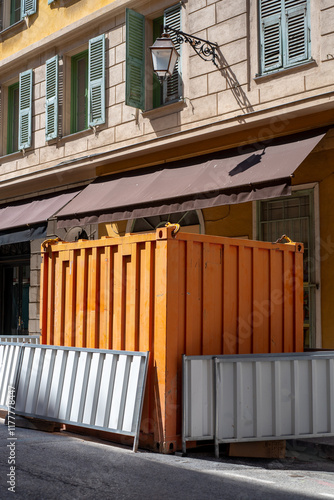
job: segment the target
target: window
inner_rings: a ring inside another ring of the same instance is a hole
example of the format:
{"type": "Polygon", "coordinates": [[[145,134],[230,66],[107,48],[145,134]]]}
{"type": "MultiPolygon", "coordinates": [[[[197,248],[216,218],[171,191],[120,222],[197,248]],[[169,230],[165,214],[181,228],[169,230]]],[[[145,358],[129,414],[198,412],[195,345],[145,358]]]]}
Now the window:
{"type": "Polygon", "coordinates": [[[261,63],[261,70],[262,74],[273,71],[295,66],[310,59],[310,45],[309,0],[260,0],[259,6],[260,12],[261,63]]]}
{"type": "Polygon", "coordinates": [[[25,17],[34,14],[36,11],[36,0],[4,0],[1,4],[1,31],[15,24],[25,17]]]}
{"type": "Polygon", "coordinates": [[[7,154],[9,154],[18,151],[18,141],[19,119],[19,84],[18,82],[8,87],[8,109],[7,132],[7,154]]]}
{"type": "Polygon", "coordinates": [[[8,87],[7,129],[7,154],[13,153],[19,150],[27,149],[31,144],[32,99],[32,70],[29,70],[20,74],[18,82],[8,87]]]}
{"type": "Polygon", "coordinates": [[[10,25],[11,25],[17,22],[21,19],[21,0],[11,0],[10,11],[10,25]]]}
{"type": "MultiPolygon", "coordinates": [[[[145,108],[145,81],[146,77],[145,72],[145,51],[147,46],[153,44],[156,39],[162,34],[164,25],[168,25],[176,29],[181,29],[181,5],[177,4],[165,10],[161,16],[153,20],[152,25],[152,30],[153,36],[148,45],[145,41],[145,17],[129,8],[126,12],[126,104],[144,110],[145,108]]],[[[180,99],[182,92],[181,63],[179,58],[172,76],[161,86],[151,67],[151,83],[150,88],[153,88],[152,97],[153,107],[158,107],[162,105],[174,102],[180,99]]],[[[181,53],[181,45],[177,40],[175,34],[169,33],[180,55],[181,53]]]]}
{"type": "Polygon", "coordinates": [[[293,240],[304,244],[304,322],[304,347],[315,347],[315,329],[316,321],[315,294],[316,290],[315,275],[316,271],[315,266],[314,215],[313,190],[304,190],[295,193],[289,197],[259,202],[259,239],[266,241],[275,241],[285,234],[293,240]]]}
{"type": "MultiPolygon", "coordinates": [[[[180,98],[182,89],[181,84],[181,74],[180,69],[181,67],[180,58],[176,61],[176,65],[172,76],[165,81],[164,81],[162,86],[154,73],[153,76],[153,107],[155,108],[167,103],[176,101],[180,98]]],[[[158,38],[160,37],[164,30],[163,28],[167,25],[175,29],[181,29],[181,15],[180,5],[176,5],[168,9],[166,9],[163,16],[154,20],[153,23],[153,39],[152,44],[158,38]]],[[[170,35],[180,56],[181,54],[181,45],[174,33],[170,32],[170,35]]]]}
{"type": "Polygon", "coordinates": [[[72,57],[71,64],[71,133],[73,133],[84,130],[88,128],[88,123],[87,119],[88,115],[88,51],[85,51],[72,57]]]}
{"type": "MultiPolygon", "coordinates": [[[[94,127],[105,123],[105,36],[103,35],[89,40],[89,49],[74,55],[71,59],[71,91],[70,132],[73,133],[87,129],[89,127],[94,127]]],[[[57,88],[52,82],[53,75],[50,72],[50,85],[53,86],[55,94],[57,92],[57,88]]]]}

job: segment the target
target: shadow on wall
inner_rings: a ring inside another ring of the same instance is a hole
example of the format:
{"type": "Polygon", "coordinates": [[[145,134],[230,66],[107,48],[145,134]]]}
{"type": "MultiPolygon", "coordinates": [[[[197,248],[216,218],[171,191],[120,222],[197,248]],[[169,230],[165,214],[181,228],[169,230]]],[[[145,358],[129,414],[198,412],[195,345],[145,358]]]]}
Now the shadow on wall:
{"type": "Polygon", "coordinates": [[[226,59],[218,47],[217,54],[218,66],[223,77],[226,79],[228,88],[232,93],[236,101],[244,114],[254,111],[254,109],[251,104],[247,96],[239,82],[235,74],[229,65],[226,59]]]}

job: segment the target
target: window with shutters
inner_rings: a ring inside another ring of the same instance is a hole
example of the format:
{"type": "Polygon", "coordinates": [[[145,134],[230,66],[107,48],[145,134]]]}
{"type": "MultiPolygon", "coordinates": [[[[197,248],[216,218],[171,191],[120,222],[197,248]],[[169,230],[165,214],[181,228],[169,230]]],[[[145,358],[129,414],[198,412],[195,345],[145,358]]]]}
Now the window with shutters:
{"type": "Polygon", "coordinates": [[[13,153],[18,151],[18,144],[19,110],[19,84],[18,82],[8,87],[8,108],[7,131],[7,154],[13,153]]]}
{"type": "Polygon", "coordinates": [[[71,133],[79,132],[88,128],[88,51],[84,51],[72,57],[71,62],[71,133]]]}
{"type": "Polygon", "coordinates": [[[286,68],[295,66],[310,60],[310,39],[309,0],[259,0],[260,39],[261,47],[261,73],[264,74],[286,68]]]}
{"type": "MultiPolygon", "coordinates": [[[[181,58],[178,59],[173,75],[161,85],[158,79],[154,74],[151,64],[145,61],[145,57],[146,49],[164,32],[163,28],[167,25],[177,29],[181,29],[181,5],[177,3],[160,14],[162,15],[152,20],[147,19],[142,15],[135,11],[127,8],[126,15],[126,104],[133,107],[143,110],[151,108],[156,108],[166,104],[179,101],[182,95],[181,58]],[[146,30],[151,35],[147,41],[145,37],[146,30]]],[[[177,40],[175,34],[169,33],[181,57],[181,46],[177,40]]]]}
{"type": "Polygon", "coordinates": [[[10,154],[31,147],[32,129],[32,69],[19,74],[19,81],[12,84],[4,88],[4,94],[7,98],[7,105],[5,108],[5,122],[8,126],[5,128],[4,145],[4,154],[10,154]]]}
{"type": "MultiPolygon", "coordinates": [[[[70,85],[70,133],[74,133],[98,126],[105,123],[105,34],[89,40],[88,49],[74,55],[70,59],[70,68],[67,68],[71,74],[70,85]]],[[[57,93],[55,82],[51,81],[52,90],[57,93]]],[[[53,116],[51,107],[50,122],[52,129],[52,120],[57,118],[53,116]]],[[[56,122],[55,127],[57,128],[56,122]]]]}
{"type": "Polygon", "coordinates": [[[4,30],[14,25],[22,20],[26,17],[36,13],[36,0],[2,0],[0,9],[1,23],[1,30],[4,30]]]}

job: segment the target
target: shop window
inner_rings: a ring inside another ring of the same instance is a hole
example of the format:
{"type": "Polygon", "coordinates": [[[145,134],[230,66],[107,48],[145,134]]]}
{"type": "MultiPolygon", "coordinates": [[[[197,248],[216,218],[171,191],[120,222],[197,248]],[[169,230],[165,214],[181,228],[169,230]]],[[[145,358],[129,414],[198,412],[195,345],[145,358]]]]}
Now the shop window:
{"type": "Polygon", "coordinates": [[[28,242],[22,243],[0,246],[0,293],[1,297],[0,304],[0,335],[23,335],[28,334],[29,312],[30,267],[29,260],[30,246],[28,242]]]}
{"type": "Polygon", "coordinates": [[[309,0],[259,0],[260,37],[261,47],[261,73],[263,74],[298,65],[310,59],[310,41],[309,0]]]}
{"type": "Polygon", "coordinates": [[[275,242],[285,234],[294,241],[304,243],[304,254],[303,258],[304,264],[303,270],[304,292],[304,347],[315,347],[315,333],[316,319],[315,294],[316,290],[315,275],[315,248],[313,191],[300,191],[288,197],[259,202],[259,240],[275,242]]]}

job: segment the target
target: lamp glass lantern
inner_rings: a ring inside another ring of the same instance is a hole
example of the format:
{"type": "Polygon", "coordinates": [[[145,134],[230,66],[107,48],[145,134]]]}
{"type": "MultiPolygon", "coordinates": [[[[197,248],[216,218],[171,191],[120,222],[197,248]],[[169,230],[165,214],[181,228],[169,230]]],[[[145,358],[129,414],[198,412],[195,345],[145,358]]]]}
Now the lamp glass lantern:
{"type": "Polygon", "coordinates": [[[157,75],[160,81],[164,80],[172,75],[179,55],[171,38],[167,33],[162,33],[161,38],[157,38],[153,45],[150,48],[153,66],[153,70],[157,75]]]}

